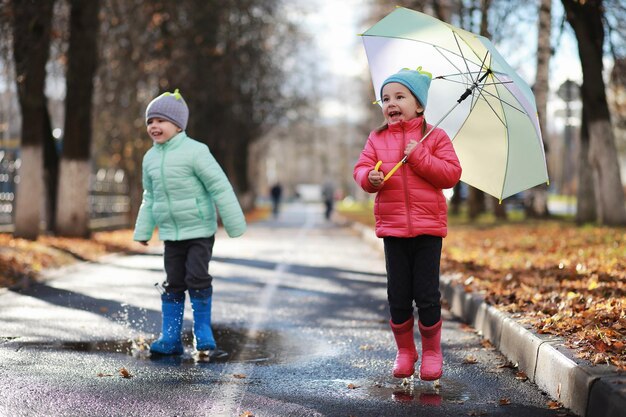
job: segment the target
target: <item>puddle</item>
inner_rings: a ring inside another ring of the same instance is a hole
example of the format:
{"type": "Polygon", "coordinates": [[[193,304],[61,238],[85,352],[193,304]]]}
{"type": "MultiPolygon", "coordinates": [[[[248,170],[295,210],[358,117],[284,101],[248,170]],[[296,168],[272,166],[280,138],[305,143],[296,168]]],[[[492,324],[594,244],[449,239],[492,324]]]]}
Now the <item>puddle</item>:
{"type": "Polygon", "coordinates": [[[182,364],[192,364],[208,362],[214,363],[237,362],[252,362],[260,364],[274,364],[288,361],[299,355],[305,354],[303,349],[307,343],[296,344],[294,340],[290,340],[280,333],[275,331],[258,331],[251,339],[246,329],[212,326],[218,349],[209,357],[194,352],[192,331],[183,333],[184,354],[180,356],[160,356],[150,355],[149,346],[154,339],[139,338],[127,340],[91,341],[39,342],[19,342],[17,350],[28,349],[41,349],[93,353],[98,352],[124,354],[140,359],[152,360],[165,363],[175,362],[182,364]]]}
{"type": "Polygon", "coordinates": [[[395,401],[404,403],[411,402],[416,402],[424,405],[439,406],[443,403],[463,403],[470,400],[470,396],[465,387],[458,383],[458,381],[443,379],[438,383],[422,381],[417,379],[406,379],[401,383],[393,383],[389,381],[379,382],[371,386],[367,386],[367,396],[374,397],[382,400],[389,399],[395,401]]]}

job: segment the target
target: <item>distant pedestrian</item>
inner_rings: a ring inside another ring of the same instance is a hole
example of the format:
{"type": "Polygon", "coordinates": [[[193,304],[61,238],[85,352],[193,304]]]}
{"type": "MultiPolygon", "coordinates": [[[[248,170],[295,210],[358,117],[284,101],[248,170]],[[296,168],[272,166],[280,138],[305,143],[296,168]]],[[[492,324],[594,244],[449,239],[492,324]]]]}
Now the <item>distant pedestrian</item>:
{"type": "Polygon", "coordinates": [[[282,187],[280,183],[276,183],[271,187],[270,191],[270,195],[272,203],[272,212],[274,217],[277,217],[279,213],[282,194],[282,187]]]}
{"type": "Polygon", "coordinates": [[[322,188],[322,196],[324,201],[325,209],[325,219],[330,220],[334,208],[335,192],[335,188],[331,180],[325,182],[322,188]]]}
{"type": "Polygon", "coordinates": [[[187,104],[177,89],[174,93],[166,92],[150,102],[146,110],[147,132],[154,144],[144,156],[142,167],[143,199],[135,226],[134,239],[147,246],[155,227],[158,227],[159,237],[164,243],[164,262],[166,277],[162,297],[162,331],[160,337],[149,347],[152,353],[167,355],[178,355],[184,353],[181,337],[186,290],[188,291],[193,310],[195,346],[197,351],[212,351],[217,347],[211,327],[212,277],[208,272],[217,228],[216,206],[227,233],[231,237],[241,236],[246,229],[245,218],[229,180],[205,144],[189,138],[185,132],[189,114],[187,104]]]}
{"type": "Polygon", "coordinates": [[[377,193],[374,207],[376,236],[383,238],[387,272],[387,291],[391,318],[390,323],[398,349],[392,374],[400,379],[413,375],[418,355],[414,341],[414,301],[417,308],[422,344],[422,359],[419,377],[424,380],[438,380],[442,373],[442,357],[440,341],[442,327],[439,282],[442,239],[447,233],[447,204],[441,189],[453,187],[460,180],[461,168],[449,137],[442,129],[436,128],[423,142],[419,141],[432,126],[427,125],[423,113],[426,106],[431,78],[429,74],[412,70],[402,70],[384,80],[381,88],[382,108],[385,123],[370,134],[353,172],[354,179],[366,192],[377,193]],[[409,156],[407,162],[385,182],[383,172],[376,169],[377,162],[382,161],[382,170],[388,172],[405,155],[409,156]]]}

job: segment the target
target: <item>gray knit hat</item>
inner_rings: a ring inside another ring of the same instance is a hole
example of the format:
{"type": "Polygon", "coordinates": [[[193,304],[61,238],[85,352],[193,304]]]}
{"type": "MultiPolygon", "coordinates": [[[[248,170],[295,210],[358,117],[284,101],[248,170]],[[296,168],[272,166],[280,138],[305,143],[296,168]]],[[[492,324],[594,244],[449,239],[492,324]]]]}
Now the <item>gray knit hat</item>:
{"type": "Polygon", "coordinates": [[[183,130],[186,130],[189,115],[189,111],[186,103],[179,91],[177,88],[174,93],[166,92],[152,100],[148,105],[146,109],[146,124],[150,118],[161,118],[172,122],[183,130]]]}

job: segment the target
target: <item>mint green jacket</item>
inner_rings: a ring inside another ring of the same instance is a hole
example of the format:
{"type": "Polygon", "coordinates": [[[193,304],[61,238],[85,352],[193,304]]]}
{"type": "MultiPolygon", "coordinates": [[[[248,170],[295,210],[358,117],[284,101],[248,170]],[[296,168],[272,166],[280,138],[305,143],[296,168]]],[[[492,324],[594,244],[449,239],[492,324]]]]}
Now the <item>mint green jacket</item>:
{"type": "Polygon", "coordinates": [[[184,131],[162,144],[156,144],[144,155],[142,169],[143,199],[135,225],[134,241],[147,241],[151,238],[154,228],[158,227],[160,240],[174,241],[209,237],[215,234],[218,229],[216,207],[226,231],[231,238],[242,235],[246,229],[246,222],[241,208],[231,185],[222,169],[210,152],[206,145],[188,137],[184,131]]]}

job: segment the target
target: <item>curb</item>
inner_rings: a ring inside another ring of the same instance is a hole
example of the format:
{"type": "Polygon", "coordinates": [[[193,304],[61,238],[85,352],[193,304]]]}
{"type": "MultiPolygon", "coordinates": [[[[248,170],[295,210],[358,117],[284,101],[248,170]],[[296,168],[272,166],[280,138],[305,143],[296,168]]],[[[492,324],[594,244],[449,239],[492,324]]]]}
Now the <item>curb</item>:
{"type": "MultiPolygon", "coordinates": [[[[607,365],[592,366],[588,362],[576,359],[573,351],[564,346],[563,339],[552,336],[545,336],[534,333],[529,326],[525,326],[516,319],[486,303],[483,296],[472,293],[466,293],[464,287],[453,283],[453,276],[441,276],[440,290],[450,312],[473,327],[520,370],[527,373],[528,379],[564,406],[581,417],[626,417],[626,375],[607,365]]],[[[382,239],[375,237],[372,228],[353,222],[350,226],[364,239],[382,250],[383,246],[382,239]]]]}

